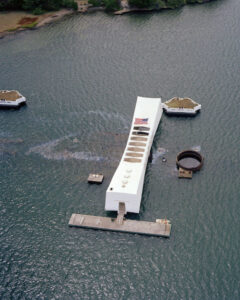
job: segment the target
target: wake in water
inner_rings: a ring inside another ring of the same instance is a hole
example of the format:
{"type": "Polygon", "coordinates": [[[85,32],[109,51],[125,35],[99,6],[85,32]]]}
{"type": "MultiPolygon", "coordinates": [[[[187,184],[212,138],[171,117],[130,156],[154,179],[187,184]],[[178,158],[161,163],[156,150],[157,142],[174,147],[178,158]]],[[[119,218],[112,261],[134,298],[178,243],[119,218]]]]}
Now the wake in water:
{"type": "MultiPolygon", "coordinates": [[[[29,155],[32,153],[38,154],[42,156],[47,159],[58,160],[62,160],[73,159],[91,161],[104,161],[105,159],[104,157],[98,156],[93,155],[91,152],[78,151],[72,152],[74,151],[65,150],[67,149],[58,151],[56,148],[60,143],[61,142],[68,138],[69,137],[66,137],[58,139],[49,142],[32,147],[28,150],[26,154],[29,155]]],[[[73,141],[75,144],[78,140],[75,138],[73,141]]]]}
{"type": "Polygon", "coordinates": [[[199,144],[198,146],[194,146],[189,149],[199,152],[201,151],[201,147],[199,144]]]}
{"type": "Polygon", "coordinates": [[[163,157],[168,151],[164,148],[159,147],[157,150],[158,151],[153,152],[152,163],[153,164],[155,164],[157,161],[159,157],[163,157]]]}

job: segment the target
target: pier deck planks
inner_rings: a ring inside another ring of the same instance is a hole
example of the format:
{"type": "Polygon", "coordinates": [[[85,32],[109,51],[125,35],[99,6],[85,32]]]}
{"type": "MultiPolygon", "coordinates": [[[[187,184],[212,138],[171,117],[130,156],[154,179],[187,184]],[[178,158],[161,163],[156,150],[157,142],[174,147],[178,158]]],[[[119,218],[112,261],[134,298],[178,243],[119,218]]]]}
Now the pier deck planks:
{"type": "Polygon", "coordinates": [[[156,236],[169,237],[171,230],[171,224],[161,224],[154,222],[141,221],[129,220],[124,219],[122,224],[118,224],[117,219],[114,218],[95,216],[79,214],[72,214],[72,215],[69,221],[69,226],[73,227],[80,227],[94,229],[123,232],[141,234],[156,236]]]}

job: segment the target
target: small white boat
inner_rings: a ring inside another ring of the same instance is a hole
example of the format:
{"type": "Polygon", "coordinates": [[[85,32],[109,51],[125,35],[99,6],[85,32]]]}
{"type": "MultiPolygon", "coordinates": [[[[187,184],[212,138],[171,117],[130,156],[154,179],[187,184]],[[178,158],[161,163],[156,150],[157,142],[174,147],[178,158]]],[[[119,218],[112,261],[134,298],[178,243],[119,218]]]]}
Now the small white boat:
{"type": "Polygon", "coordinates": [[[16,108],[20,106],[21,105],[26,103],[26,98],[17,91],[15,90],[0,90],[0,107],[12,108],[10,107],[16,108]]]}
{"type": "Polygon", "coordinates": [[[163,108],[166,113],[170,115],[178,115],[195,116],[201,108],[201,105],[196,102],[190,98],[184,98],[174,97],[164,103],[163,104],[163,108]]]}

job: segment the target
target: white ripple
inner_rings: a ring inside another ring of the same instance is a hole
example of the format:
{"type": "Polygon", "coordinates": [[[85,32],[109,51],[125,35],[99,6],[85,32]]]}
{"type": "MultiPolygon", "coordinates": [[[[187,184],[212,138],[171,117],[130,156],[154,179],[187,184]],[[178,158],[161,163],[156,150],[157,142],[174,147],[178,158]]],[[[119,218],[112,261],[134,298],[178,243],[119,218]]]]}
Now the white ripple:
{"type": "Polygon", "coordinates": [[[190,147],[192,148],[190,149],[198,152],[202,151],[201,150],[201,146],[199,145],[197,146],[190,147]]]}
{"type": "Polygon", "coordinates": [[[166,155],[167,150],[164,148],[159,147],[157,151],[155,152],[153,152],[152,164],[155,164],[159,157],[162,157],[165,153],[166,155]]]}

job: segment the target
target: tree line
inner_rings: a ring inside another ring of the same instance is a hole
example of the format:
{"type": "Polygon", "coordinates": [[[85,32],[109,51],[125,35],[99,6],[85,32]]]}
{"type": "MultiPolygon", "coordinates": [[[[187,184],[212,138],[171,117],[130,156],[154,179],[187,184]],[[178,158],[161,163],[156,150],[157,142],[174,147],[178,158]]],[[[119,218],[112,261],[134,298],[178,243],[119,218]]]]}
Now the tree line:
{"type": "MultiPolygon", "coordinates": [[[[174,9],[182,6],[186,4],[195,3],[202,3],[210,1],[211,0],[128,0],[128,1],[130,8],[135,8],[146,9],[144,8],[153,9],[165,9],[169,8],[170,9],[174,9]]],[[[114,11],[120,8],[120,0],[89,0],[89,4],[90,3],[94,6],[99,6],[103,5],[107,11],[114,11]]]]}
{"type": "Polygon", "coordinates": [[[58,10],[61,8],[70,8],[77,9],[77,3],[73,0],[0,0],[0,10],[21,10],[32,11],[37,13],[41,13],[45,11],[58,10]]]}
{"type": "MultiPolygon", "coordinates": [[[[40,14],[45,11],[58,10],[61,8],[70,8],[77,9],[77,3],[73,0],[0,0],[0,10],[6,10],[17,9],[30,11],[36,14],[40,14]]],[[[211,0],[128,0],[130,7],[145,8],[158,9],[169,8],[173,9],[184,5],[190,3],[201,3],[206,2],[211,0]]],[[[120,8],[120,0],[89,0],[89,3],[95,6],[105,6],[106,11],[112,11],[116,10],[120,8]]]]}
{"type": "Polygon", "coordinates": [[[129,2],[130,6],[134,7],[143,8],[162,9],[167,8],[174,9],[182,6],[186,4],[197,3],[201,3],[209,1],[210,0],[129,0],[129,2]]]}

